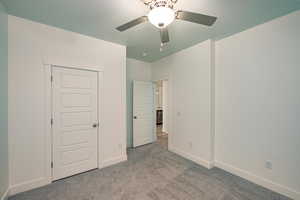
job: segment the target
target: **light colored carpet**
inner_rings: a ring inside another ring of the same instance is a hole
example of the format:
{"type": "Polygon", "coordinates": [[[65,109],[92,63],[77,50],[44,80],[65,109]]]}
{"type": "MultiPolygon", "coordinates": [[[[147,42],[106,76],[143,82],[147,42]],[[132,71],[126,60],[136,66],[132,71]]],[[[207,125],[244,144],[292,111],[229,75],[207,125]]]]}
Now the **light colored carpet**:
{"type": "Polygon", "coordinates": [[[289,199],[262,187],[256,185],[238,177],[217,168],[208,170],[168,151],[163,147],[157,143],[130,150],[128,152],[128,161],[114,166],[99,170],[92,171],[65,179],[44,187],[10,197],[10,200],[289,200],[289,199]]]}

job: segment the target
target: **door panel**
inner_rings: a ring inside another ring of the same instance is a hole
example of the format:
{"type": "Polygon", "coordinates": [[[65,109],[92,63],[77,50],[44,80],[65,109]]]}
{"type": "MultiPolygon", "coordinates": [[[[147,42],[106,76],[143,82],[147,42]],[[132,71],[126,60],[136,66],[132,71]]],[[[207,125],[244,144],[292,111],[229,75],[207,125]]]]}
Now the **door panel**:
{"type": "Polygon", "coordinates": [[[154,142],[156,140],[155,133],[155,115],[154,108],[155,104],[154,99],[154,86],[152,82],[148,82],[134,81],[133,90],[133,113],[134,117],[133,122],[133,143],[134,147],[140,146],[146,144],[154,142]]]}
{"type": "Polygon", "coordinates": [[[91,100],[92,96],[90,94],[86,94],[68,93],[64,93],[66,94],[62,94],[62,103],[64,107],[86,107],[91,106],[91,100]]]}
{"type": "Polygon", "coordinates": [[[98,77],[97,72],[63,68],[57,67],[52,67],[53,82],[52,86],[53,116],[54,121],[52,130],[53,132],[53,180],[57,180],[66,177],[93,169],[98,168],[98,126],[93,127],[94,124],[98,124],[98,77]]]}

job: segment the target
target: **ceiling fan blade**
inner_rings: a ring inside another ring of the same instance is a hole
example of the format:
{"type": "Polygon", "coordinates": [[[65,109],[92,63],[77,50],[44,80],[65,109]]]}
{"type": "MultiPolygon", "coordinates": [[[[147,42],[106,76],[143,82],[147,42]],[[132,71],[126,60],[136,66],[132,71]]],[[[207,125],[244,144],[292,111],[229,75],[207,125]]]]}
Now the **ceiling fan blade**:
{"type": "Polygon", "coordinates": [[[177,11],[177,15],[176,18],[178,19],[187,21],[204,25],[211,26],[216,22],[217,18],[217,17],[205,15],[197,13],[190,12],[184,11],[177,11]]]}
{"type": "Polygon", "coordinates": [[[141,17],[140,17],[131,21],[116,28],[117,30],[121,32],[133,27],[140,24],[148,21],[148,17],[147,16],[143,16],[141,17]]]}
{"type": "Polygon", "coordinates": [[[163,44],[167,43],[171,40],[169,40],[169,36],[168,29],[166,28],[162,28],[161,30],[160,28],[160,32],[161,42],[163,44]]]}

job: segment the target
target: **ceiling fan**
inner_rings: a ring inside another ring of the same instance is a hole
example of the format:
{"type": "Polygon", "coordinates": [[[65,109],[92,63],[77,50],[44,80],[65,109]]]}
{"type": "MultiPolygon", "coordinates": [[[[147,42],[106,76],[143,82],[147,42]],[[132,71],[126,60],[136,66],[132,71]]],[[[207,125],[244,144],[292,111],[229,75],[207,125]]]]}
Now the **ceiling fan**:
{"type": "Polygon", "coordinates": [[[150,11],[147,16],[142,16],[116,28],[118,31],[122,32],[126,30],[142,23],[148,22],[148,21],[160,30],[161,44],[162,46],[170,41],[167,26],[172,23],[175,19],[187,21],[203,25],[210,26],[214,24],[217,19],[216,17],[202,14],[179,10],[175,11],[174,6],[178,0],[141,0],[145,5],[149,7],[150,11]]]}

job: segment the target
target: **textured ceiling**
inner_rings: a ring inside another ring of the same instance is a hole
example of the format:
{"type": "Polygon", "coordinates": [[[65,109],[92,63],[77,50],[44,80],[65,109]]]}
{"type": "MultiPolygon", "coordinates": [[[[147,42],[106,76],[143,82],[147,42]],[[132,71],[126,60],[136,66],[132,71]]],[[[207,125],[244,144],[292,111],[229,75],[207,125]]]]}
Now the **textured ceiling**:
{"type": "Polygon", "coordinates": [[[218,20],[214,26],[209,28],[204,26],[182,21],[176,21],[169,26],[170,37],[171,41],[164,49],[164,51],[160,52],[160,38],[158,29],[148,23],[139,25],[125,32],[120,33],[114,28],[142,15],[147,14],[148,10],[140,0],[2,0],[7,9],[9,14],[25,18],[42,23],[54,26],[75,32],[105,40],[125,45],[127,46],[127,57],[150,62],[154,61],[178,51],[208,39],[220,39],[233,34],[278,17],[300,9],[300,1],[296,0],[179,0],[175,8],[217,16],[218,20]],[[147,56],[143,56],[143,52],[147,52],[147,56]]]}

